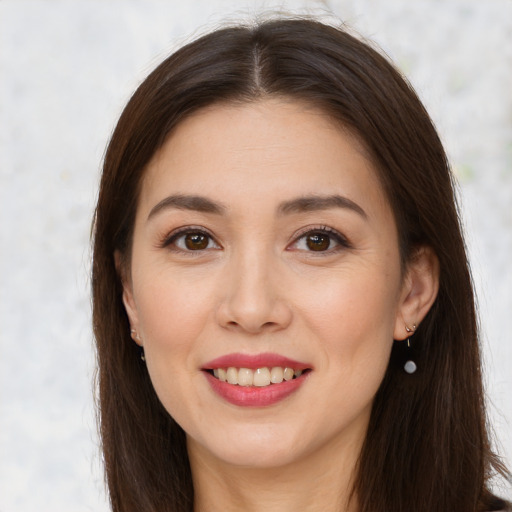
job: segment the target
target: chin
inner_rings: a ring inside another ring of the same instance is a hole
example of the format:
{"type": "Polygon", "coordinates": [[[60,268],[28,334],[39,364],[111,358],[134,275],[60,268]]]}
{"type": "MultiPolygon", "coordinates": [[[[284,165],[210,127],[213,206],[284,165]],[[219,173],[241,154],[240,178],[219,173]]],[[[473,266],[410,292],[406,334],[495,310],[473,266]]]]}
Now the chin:
{"type": "Polygon", "coordinates": [[[274,446],[269,446],[268,449],[261,446],[262,445],[250,447],[246,445],[241,447],[232,446],[228,449],[219,453],[217,455],[224,463],[235,466],[257,469],[271,469],[286,466],[294,462],[300,455],[293,450],[287,449],[278,449],[274,446]]]}
{"type": "MultiPolygon", "coordinates": [[[[206,450],[216,459],[226,464],[257,469],[269,468],[276,468],[288,465],[303,455],[298,433],[284,432],[279,426],[273,425],[265,429],[260,426],[255,427],[251,433],[251,427],[246,425],[234,431],[221,431],[217,437],[210,434],[205,443],[199,442],[202,446],[202,450],[206,450]]],[[[195,441],[189,439],[189,443],[195,441]]]]}

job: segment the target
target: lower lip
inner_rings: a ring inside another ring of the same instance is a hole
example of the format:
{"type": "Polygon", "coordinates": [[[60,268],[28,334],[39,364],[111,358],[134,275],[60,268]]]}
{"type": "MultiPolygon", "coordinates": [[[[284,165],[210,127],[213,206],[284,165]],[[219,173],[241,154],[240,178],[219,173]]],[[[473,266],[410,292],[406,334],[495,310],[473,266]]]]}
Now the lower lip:
{"type": "Polygon", "coordinates": [[[204,373],[214,392],[229,403],[239,406],[252,407],[263,407],[275,404],[283,400],[298,390],[300,386],[304,383],[310,372],[304,374],[297,378],[277,384],[273,384],[263,387],[257,387],[253,386],[249,387],[234,385],[219,380],[208,372],[204,373]]]}

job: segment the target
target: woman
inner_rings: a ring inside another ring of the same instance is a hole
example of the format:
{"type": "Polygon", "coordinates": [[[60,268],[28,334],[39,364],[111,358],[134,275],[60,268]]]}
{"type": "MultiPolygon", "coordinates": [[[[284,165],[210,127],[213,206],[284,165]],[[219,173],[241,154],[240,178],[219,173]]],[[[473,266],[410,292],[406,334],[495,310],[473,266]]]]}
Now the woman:
{"type": "Polygon", "coordinates": [[[139,87],[122,114],[107,150],[95,219],[93,278],[94,327],[98,350],[100,423],[108,484],[113,511],[317,510],[328,511],[491,511],[507,507],[489,491],[489,478],[507,472],[490,450],[486,426],[472,285],[446,156],[428,114],[409,85],[380,54],[342,30],[311,20],[272,20],[253,27],[224,28],[198,39],[167,58],[139,87]]]}

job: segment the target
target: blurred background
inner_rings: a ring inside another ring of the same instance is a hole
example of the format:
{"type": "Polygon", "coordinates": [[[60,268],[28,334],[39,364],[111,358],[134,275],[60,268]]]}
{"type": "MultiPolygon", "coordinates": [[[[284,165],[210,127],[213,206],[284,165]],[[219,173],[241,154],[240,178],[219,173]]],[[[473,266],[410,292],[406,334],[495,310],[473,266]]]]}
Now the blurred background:
{"type": "MultiPolygon", "coordinates": [[[[512,337],[509,323],[512,316],[512,0],[344,0],[272,2],[237,0],[0,0],[0,512],[61,512],[107,511],[93,403],[94,352],[90,324],[89,272],[90,261],[89,234],[101,162],[107,141],[121,110],[136,86],[169,52],[225,20],[236,21],[270,10],[322,14],[327,21],[335,16],[374,41],[396,62],[415,86],[436,123],[458,177],[468,245],[479,300],[490,418],[496,433],[496,447],[512,465],[512,337]]],[[[502,482],[499,492],[512,500],[512,489],[502,482]]]]}

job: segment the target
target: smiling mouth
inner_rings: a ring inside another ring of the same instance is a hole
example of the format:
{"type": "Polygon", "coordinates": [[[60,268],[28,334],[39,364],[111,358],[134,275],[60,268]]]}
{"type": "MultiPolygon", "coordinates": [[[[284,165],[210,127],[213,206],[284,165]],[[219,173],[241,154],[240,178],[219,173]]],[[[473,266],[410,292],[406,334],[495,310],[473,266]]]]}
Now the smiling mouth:
{"type": "Polygon", "coordinates": [[[264,367],[255,369],[231,367],[205,370],[221,382],[226,382],[230,384],[246,387],[267,387],[273,385],[277,385],[297,378],[312,370],[308,368],[304,369],[295,369],[288,367],[282,367],[277,366],[273,367],[264,367]]]}

